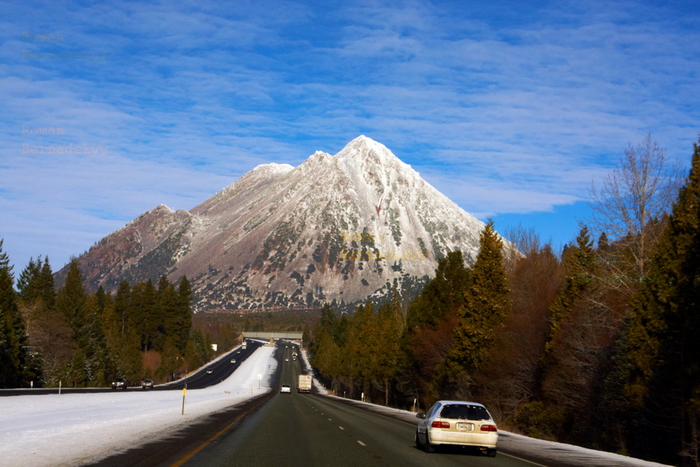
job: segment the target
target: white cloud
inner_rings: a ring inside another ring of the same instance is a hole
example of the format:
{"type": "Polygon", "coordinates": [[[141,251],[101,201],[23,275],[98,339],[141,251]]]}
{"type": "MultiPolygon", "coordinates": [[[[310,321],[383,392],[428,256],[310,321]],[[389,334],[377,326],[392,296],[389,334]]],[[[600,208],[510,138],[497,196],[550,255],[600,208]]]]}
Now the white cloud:
{"type": "Polygon", "coordinates": [[[38,9],[31,2],[12,5],[10,18],[0,22],[0,105],[5,111],[0,117],[0,217],[0,233],[13,260],[23,267],[29,256],[48,252],[55,266],[145,210],[163,203],[173,208],[191,208],[260,163],[272,162],[298,164],[317,149],[334,153],[362,132],[383,143],[464,209],[489,215],[545,211],[586,198],[588,184],[614,165],[627,143],[639,141],[647,132],[686,163],[700,126],[698,83],[700,61],[698,15],[650,4],[568,3],[537,9],[522,4],[453,6],[425,1],[407,1],[390,8],[371,2],[319,6],[303,3],[240,2],[223,12],[219,3],[192,1],[154,5],[115,2],[82,7],[61,0],[38,9]],[[33,143],[83,143],[109,146],[108,156],[89,160],[73,156],[53,159],[22,155],[21,124],[64,127],[64,138],[29,140],[33,143]],[[56,47],[110,53],[104,64],[22,62],[21,50],[50,50],[47,44],[21,42],[24,30],[61,32],[67,42],[56,47]]]}

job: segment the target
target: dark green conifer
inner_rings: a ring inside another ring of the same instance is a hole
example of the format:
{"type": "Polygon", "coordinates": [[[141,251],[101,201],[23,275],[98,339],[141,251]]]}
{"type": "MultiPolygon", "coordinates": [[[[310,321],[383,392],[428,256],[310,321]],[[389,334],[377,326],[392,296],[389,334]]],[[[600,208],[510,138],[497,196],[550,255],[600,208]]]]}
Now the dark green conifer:
{"type": "Polygon", "coordinates": [[[9,261],[9,257],[6,253],[2,251],[2,248],[4,240],[0,238],[0,268],[2,268],[6,269],[11,278],[14,280],[14,276],[12,270],[14,266],[10,265],[9,261]]]}
{"type": "Polygon", "coordinates": [[[545,364],[548,356],[551,351],[552,342],[560,330],[561,325],[577,303],[581,295],[591,281],[596,280],[595,273],[595,265],[592,260],[593,244],[586,226],[581,224],[579,234],[576,239],[576,243],[568,246],[562,258],[566,274],[564,285],[550,308],[549,327],[542,363],[545,364]]]}
{"type": "Polygon", "coordinates": [[[40,275],[40,286],[38,287],[38,291],[46,305],[50,308],[54,308],[55,306],[56,298],[55,283],[51,266],[48,258],[46,255],[44,261],[40,275]]]}
{"type": "Polygon", "coordinates": [[[628,317],[620,346],[626,351],[619,357],[619,367],[625,378],[624,394],[631,404],[631,410],[637,412],[637,420],[654,420],[653,424],[646,424],[646,434],[637,436],[636,448],[642,452],[673,463],[684,462],[697,463],[700,458],[700,358],[700,146],[696,143],[690,174],[680,193],[654,254],[641,288],[632,298],[628,317]],[[654,452],[645,452],[653,445],[654,452]],[[684,459],[678,459],[678,452],[684,459]]]}
{"type": "Polygon", "coordinates": [[[460,376],[478,371],[487,361],[490,349],[494,341],[496,329],[504,320],[509,306],[509,292],[507,287],[506,272],[503,264],[502,241],[493,228],[491,219],[481,233],[479,253],[471,275],[471,283],[465,295],[465,303],[460,312],[459,323],[453,336],[453,347],[447,358],[448,377],[452,380],[460,376]]]}
{"type": "Polygon", "coordinates": [[[67,320],[74,330],[81,328],[84,323],[81,321],[83,317],[81,311],[87,297],[82,282],[82,276],[77,259],[73,258],[70,263],[64,287],[57,292],[56,303],[57,309],[63,313],[67,320]]]}
{"type": "Polygon", "coordinates": [[[26,347],[28,343],[24,321],[20,312],[17,301],[17,295],[13,287],[13,280],[7,263],[0,263],[0,387],[23,387],[27,386],[26,376],[28,357],[26,347]]]}
{"type": "Polygon", "coordinates": [[[191,310],[192,296],[192,292],[190,283],[186,276],[183,276],[178,289],[176,308],[176,317],[178,325],[177,336],[181,346],[184,346],[189,337],[192,324],[192,314],[191,310]]]}

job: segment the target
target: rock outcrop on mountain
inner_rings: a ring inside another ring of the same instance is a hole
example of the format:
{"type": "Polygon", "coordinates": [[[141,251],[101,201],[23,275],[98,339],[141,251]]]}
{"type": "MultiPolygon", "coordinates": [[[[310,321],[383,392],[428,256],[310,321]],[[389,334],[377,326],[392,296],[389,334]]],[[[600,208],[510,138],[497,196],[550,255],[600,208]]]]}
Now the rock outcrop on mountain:
{"type": "MultiPolygon", "coordinates": [[[[115,291],[122,280],[133,283],[150,279],[155,283],[164,273],[173,282],[185,275],[192,281],[196,311],[300,308],[332,301],[347,304],[363,300],[370,296],[390,295],[395,284],[399,291],[419,287],[434,273],[438,260],[450,251],[461,250],[469,267],[474,262],[479,246],[479,235],[484,224],[468,214],[426,182],[408,165],[402,162],[384,146],[361,135],[334,156],[318,151],[299,166],[267,164],[256,167],[231,185],[189,211],[174,211],[163,204],[143,214],[120,230],[104,238],[78,259],[89,290],[102,285],[106,291],[115,291]]],[[[57,284],[62,284],[66,272],[66,267],[57,273],[57,284]]]]}

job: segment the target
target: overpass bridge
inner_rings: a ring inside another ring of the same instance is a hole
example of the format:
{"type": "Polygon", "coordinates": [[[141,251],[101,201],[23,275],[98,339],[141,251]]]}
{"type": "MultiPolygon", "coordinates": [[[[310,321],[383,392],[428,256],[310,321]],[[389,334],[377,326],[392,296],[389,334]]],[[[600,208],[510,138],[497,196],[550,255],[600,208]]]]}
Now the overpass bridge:
{"type": "Polygon", "coordinates": [[[245,338],[253,338],[266,340],[273,339],[282,339],[297,340],[302,341],[303,332],[255,332],[243,331],[241,335],[245,338]]]}

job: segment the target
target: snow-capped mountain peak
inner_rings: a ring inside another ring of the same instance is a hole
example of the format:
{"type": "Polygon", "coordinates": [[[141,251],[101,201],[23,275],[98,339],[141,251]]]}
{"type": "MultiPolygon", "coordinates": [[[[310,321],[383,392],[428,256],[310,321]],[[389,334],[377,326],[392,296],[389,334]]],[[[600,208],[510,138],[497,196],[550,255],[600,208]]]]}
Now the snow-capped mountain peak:
{"type": "MultiPolygon", "coordinates": [[[[273,309],[310,306],[332,301],[350,303],[373,296],[389,295],[395,284],[399,290],[416,292],[428,276],[433,274],[439,259],[451,251],[461,250],[468,264],[473,263],[478,250],[479,234],[484,224],[465,212],[431,186],[383,145],[363,135],[349,142],[335,157],[318,150],[296,168],[286,164],[263,164],[253,169],[235,182],[190,211],[174,211],[163,207],[149,211],[79,258],[91,289],[102,285],[110,292],[124,279],[134,283],[151,278],[155,282],[164,273],[174,282],[184,275],[191,279],[198,310],[273,309]]],[[[57,277],[59,285],[65,269],[57,277]]]]}

